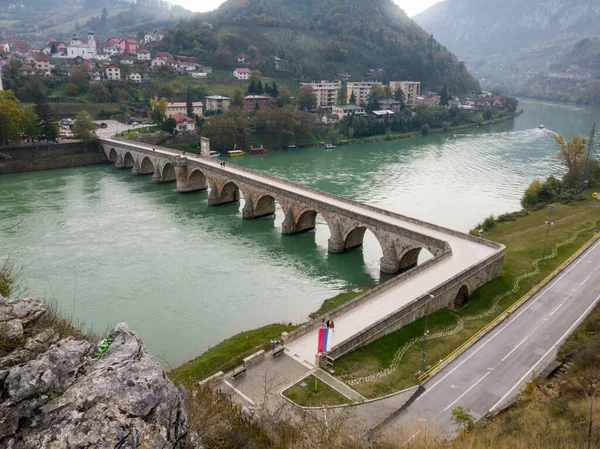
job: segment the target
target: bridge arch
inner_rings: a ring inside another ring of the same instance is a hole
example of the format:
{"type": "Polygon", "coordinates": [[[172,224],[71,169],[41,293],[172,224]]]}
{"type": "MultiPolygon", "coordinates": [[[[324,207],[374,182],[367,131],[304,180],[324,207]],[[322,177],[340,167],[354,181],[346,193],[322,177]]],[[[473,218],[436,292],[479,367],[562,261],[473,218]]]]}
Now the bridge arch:
{"type": "Polygon", "coordinates": [[[399,271],[402,272],[406,271],[419,265],[419,260],[428,260],[434,256],[430,253],[428,249],[422,246],[413,246],[405,251],[404,253],[399,256],[399,271]]]}
{"type": "Polygon", "coordinates": [[[122,168],[133,168],[135,164],[135,162],[134,158],[131,153],[128,151],[124,154],[123,159],[123,163],[122,168]]]}
{"type": "Polygon", "coordinates": [[[118,154],[115,148],[109,148],[111,149],[107,152],[105,152],[107,158],[110,162],[114,162],[116,163],[118,159],[118,154]]]}
{"type": "Polygon", "coordinates": [[[470,294],[468,285],[463,284],[458,290],[456,295],[450,307],[454,310],[458,310],[462,308],[469,302],[470,294]]]}
{"type": "Polygon", "coordinates": [[[161,169],[160,182],[171,182],[176,180],[176,172],[174,166],[171,162],[167,161],[168,162],[164,163],[161,169]]]}
{"type": "Polygon", "coordinates": [[[155,172],[155,168],[154,164],[150,158],[150,157],[146,156],[141,159],[142,160],[140,164],[140,173],[143,174],[152,174],[155,172]]]}
{"type": "Polygon", "coordinates": [[[206,187],[207,182],[207,178],[205,174],[202,170],[198,169],[193,169],[189,175],[188,180],[188,185],[191,187],[202,187],[200,186],[206,187]]]}

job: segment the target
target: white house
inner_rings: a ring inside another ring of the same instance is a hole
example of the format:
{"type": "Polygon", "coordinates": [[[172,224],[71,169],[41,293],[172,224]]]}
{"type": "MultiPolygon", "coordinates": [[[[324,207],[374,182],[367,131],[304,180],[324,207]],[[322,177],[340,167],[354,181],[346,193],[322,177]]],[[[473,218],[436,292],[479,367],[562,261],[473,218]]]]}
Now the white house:
{"type": "MultiPolygon", "coordinates": [[[[172,102],[168,104],[167,109],[167,113],[169,116],[173,116],[177,114],[187,114],[187,102],[172,102]]],[[[202,102],[192,102],[193,111],[194,115],[203,116],[203,108],[204,106],[202,102]]]]}
{"type": "Polygon", "coordinates": [[[178,113],[170,117],[176,120],[177,125],[177,129],[179,132],[186,131],[193,131],[195,128],[195,120],[189,117],[182,113],[178,113]]]}
{"type": "Polygon", "coordinates": [[[110,60],[110,55],[106,53],[98,53],[95,57],[94,59],[97,60],[106,61],[110,60]]]}
{"type": "Polygon", "coordinates": [[[153,60],[152,58],[151,65],[153,67],[160,67],[166,65],[167,63],[165,58],[156,56],[153,60]]]}
{"type": "Polygon", "coordinates": [[[67,55],[72,58],[80,56],[86,59],[92,59],[96,57],[97,51],[97,46],[93,32],[88,32],[88,39],[84,41],[80,40],[77,34],[73,34],[70,44],[67,47],[67,55]]]}
{"type": "Polygon", "coordinates": [[[105,78],[110,81],[119,80],[121,79],[120,69],[118,66],[111,64],[105,68],[105,78]]]}
{"type": "Polygon", "coordinates": [[[129,79],[131,82],[140,84],[142,81],[142,75],[138,73],[132,73],[129,75],[129,79]]]}
{"type": "Polygon", "coordinates": [[[144,39],[144,43],[155,42],[160,41],[164,38],[164,34],[158,31],[153,31],[155,32],[149,32],[145,34],[144,39]]]}
{"type": "Polygon", "coordinates": [[[150,51],[143,49],[139,49],[137,53],[137,59],[141,61],[150,61],[151,59],[151,55],[150,51]]]}
{"type": "Polygon", "coordinates": [[[123,49],[118,45],[112,45],[104,48],[104,53],[108,54],[108,55],[112,56],[123,53],[123,49]]]}
{"type": "Polygon", "coordinates": [[[239,80],[247,80],[249,79],[251,74],[251,70],[247,68],[236,68],[233,72],[233,76],[239,80]]]}
{"type": "Polygon", "coordinates": [[[88,71],[90,80],[95,81],[101,81],[102,79],[102,70],[98,68],[92,68],[89,72],[88,71]]]}

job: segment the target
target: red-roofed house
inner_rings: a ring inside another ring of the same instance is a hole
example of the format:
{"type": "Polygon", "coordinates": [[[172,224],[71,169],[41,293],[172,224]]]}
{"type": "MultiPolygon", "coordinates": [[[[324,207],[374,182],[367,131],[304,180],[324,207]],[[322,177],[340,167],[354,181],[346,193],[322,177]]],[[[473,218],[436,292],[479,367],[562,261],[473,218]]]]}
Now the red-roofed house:
{"type": "Polygon", "coordinates": [[[35,63],[35,67],[38,72],[45,73],[50,73],[51,70],[50,65],[50,58],[48,55],[44,54],[35,54],[34,57],[35,63]]]}
{"type": "Polygon", "coordinates": [[[136,53],[140,46],[139,42],[137,40],[133,39],[121,39],[118,45],[127,53],[136,53]]]}
{"type": "Polygon", "coordinates": [[[56,51],[56,54],[66,55],[67,53],[67,45],[65,42],[52,40],[46,42],[44,52],[48,54],[52,54],[53,46],[56,51]]]}
{"type": "Polygon", "coordinates": [[[19,72],[22,75],[28,76],[35,75],[36,73],[35,68],[34,70],[31,66],[25,65],[24,65],[20,67],[19,72]]]}
{"type": "Polygon", "coordinates": [[[250,78],[251,70],[247,68],[236,68],[233,72],[233,76],[239,80],[247,80],[250,78]]]}
{"type": "Polygon", "coordinates": [[[177,130],[181,132],[182,131],[193,131],[195,128],[195,120],[189,117],[182,113],[177,113],[171,117],[176,120],[177,124],[177,130]]]}
{"type": "Polygon", "coordinates": [[[88,70],[92,68],[92,62],[80,56],[78,56],[72,59],[72,69],[86,69],[88,70]]]}
{"type": "Polygon", "coordinates": [[[265,96],[255,95],[250,95],[245,97],[245,108],[246,112],[253,112],[257,109],[263,109],[269,107],[269,97],[265,96]]]}

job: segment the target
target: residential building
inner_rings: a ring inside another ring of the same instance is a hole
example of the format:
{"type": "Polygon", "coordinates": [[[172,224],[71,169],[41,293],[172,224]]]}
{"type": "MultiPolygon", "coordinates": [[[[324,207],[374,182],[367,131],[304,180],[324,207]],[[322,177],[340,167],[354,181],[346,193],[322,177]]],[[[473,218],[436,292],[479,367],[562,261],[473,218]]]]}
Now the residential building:
{"type": "Polygon", "coordinates": [[[158,31],[153,31],[155,32],[149,32],[145,34],[144,39],[144,43],[155,42],[160,41],[164,38],[164,34],[158,31]]]}
{"type": "Polygon", "coordinates": [[[401,102],[398,101],[393,99],[383,99],[378,102],[378,107],[379,105],[380,110],[390,110],[396,113],[400,112],[401,110],[401,102]]]}
{"type": "Polygon", "coordinates": [[[230,98],[225,96],[212,95],[214,96],[209,96],[205,97],[206,103],[206,110],[215,112],[221,110],[219,111],[225,112],[229,110],[230,104],[230,98]]]}
{"type": "Polygon", "coordinates": [[[90,70],[93,66],[91,61],[82,57],[83,56],[78,56],[72,59],[72,69],[74,70],[81,69],[86,70],[90,70]]]}
{"type": "Polygon", "coordinates": [[[95,56],[94,60],[102,61],[106,61],[110,60],[111,57],[112,56],[106,53],[99,53],[95,56]]]}
{"type": "Polygon", "coordinates": [[[35,67],[38,72],[42,74],[49,73],[51,72],[50,61],[50,57],[45,54],[42,53],[34,55],[35,65],[35,67]]]}
{"type": "Polygon", "coordinates": [[[124,64],[132,66],[134,63],[134,57],[130,55],[126,55],[121,58],[121,63],[124,64]]]}
{"type": "Polygon", "coordinates": [[[245,97],[245,108],[244,108],[246,112],[253,112],[257,109],[269,108],[269,102],[270,98],[266,96],[254,95],[250,95],[245,97]]]}
{"type": "Polygon", "coordinates": [[[321,81],[322,82],[302,83],[300,85],[301,87],[310,86],[313,90],[317,98],[317,108],[328,108],[337,104],[342,83],[338,81],[337,82],[321,81]]]}
{"type": "Polygon", "coordinates": [[[176,129],[180,132],[189,131],[193,131],[195,128],[195,120],[189,117],[183,113],[177,113],[169,117],[176,120],[177,125],[176,129]]]}
{"type": "Polygon", "coordinates": [[[71,41],[67,48],[67,55],[71,57],[81,56],[86,59],[92,59],[96,56],[97,52],[97,46],[94,33],[89,31],[87,40],[80,40],[76,33],[73,34],[71,41]]]}
{"type": "Polygon", "coordinates": [[[274,58],[274,66],[277,71],[281,70],[282,61],[283,60],[276,56],[274,58]]]}
{"type": "Polygon", "coordinates": [[[141,61],[150,61],[151,59],[151,52],[145,49],[139,49],[137,52],[137,59],[141,61]]]}
{"type": "Polygon", "coordinates": [[[105,47],[104,48],[104,53],[105,53],[111,56],[117,55],[123,53],[123,49],[118,45],[110,45],[105,47]]]}
{"type": "Polygon", "coordinates": [[[196,70],[197,65],[196,62],[196,58],[194,57],[181,56],[177,56],[177,62],[180,69],[187,71],[192,71],[196,70]]]}
{"type": "Polygon", "coordinates": [[[246,55],[242,53],[241,53],[237,55],[235,59],[238,64],[247,64],[248,60],[249,62],[249,57],[246,55]]]}
{"type": "Polygon", "coordinates": [[[355,98],[355,104],[359,105],[363,103],[367,103],[368,98],[374,85],[380,85],[383,83],[379,82],[364,81],[362,82],[347,82],[347,98],[349,102],[353,94],[355,98]]]}
{"type": "MultiPolygon", "coordinates": [[[[172,102],[168,103],[167,110],[167,116],[173,116],[180,113],[183,114],[187,114],[187,102],[172,102]]],[[[204,106],[202,102],[192,102],[193,109],[193,113],[198,116],[203,116],[203,110],[204,106]]]]}
{"type": "Polygon", "coordinates": [[[125,53],[129,53],[131,54],[136,53],[140,46],[139,42],[137,40],[133,39],[125,38],[127,39],[122,39],[119,41],[119,45],[123,50],[125,53]]]}
{"type": "Polygon", "coordinates": [[[142,75],[136,72],[129,74],[129,77],[128,77],[131,82],[140,84],[142,81],[142,75]]]}
{"type": "Polygon", "coordinates": [[[105,67],[105,78],[110,81],[120,80],[121,79],[120,68],[113,64],[111,64],[105,67]]]}
{"type": "Polygon", "coordinates": [[[102,81],[102,78],[103,72],[101,69],[97,68],[92,68],[88,73],[91,81],[102,81]]]}
{"type": "Polygon", "coordinates": [[[10,43],[6,41],[0,41],[0,52],[9,53],[10,53],[10,43]]]}
{"type": "Polygon", "coordinates": [[[418,96],[420,95],[420,82],[406,81],[390,81],[389,85],[390,89],[394,95],[399,88],[403,91],[404,95],[405,104],[411,106],[415,104],[418,96]]]}
{"type": "Polygon", "coordinates": [[[24,65],[20,67],[19,72],[20,75],[29,76],[34,75],[36,74],[36,70],[30,66],[28,65],[24,65]]]}
{"type": "Polygon", "coordinates": [[[356,115],[363,116],[367,114],[364,108],[353,104],[349,104],[347,105],[333,105],[331,113],[340,117],[341,118],[347,117],[352,115],[356,115]]]}
{"type": "Polygon", "coordinates": [[[119,46],[119,42],[122,40],[119,38],[108,38],[106,42],[106,46],[119,46]]]}
{"type": "Polygon", "coordinates": [[[151,67],[159,67],[163,66],[167,64],[167,60],[161,57],[155,57],[151,62],[151,67]]]}
{"type": "Polygon", "coordinates": [[[371,112],[376,121],[382,121],[389,120],[393,118],[395,114],[394,111],[390,110],[375,110],[371,112]]]}
{"type": "Polygon", "coordinates": [[[155,56],[155,57],[164,59],[165,61],[168,59],[173,59],[173,56],[168,52],[158,52],[155,56]]]}
{"type": "Polygon", "coordinates": [[[251,74],[251,70],[247,68],[236,68],[233,72],[233,76],[239,80],[247,80],[249,79],[251,74]]]}

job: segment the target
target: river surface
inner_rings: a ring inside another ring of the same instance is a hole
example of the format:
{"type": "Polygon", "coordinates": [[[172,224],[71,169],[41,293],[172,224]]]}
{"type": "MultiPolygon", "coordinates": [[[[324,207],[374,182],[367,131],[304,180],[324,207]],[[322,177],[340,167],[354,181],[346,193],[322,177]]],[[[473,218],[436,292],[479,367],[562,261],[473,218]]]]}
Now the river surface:
{"type": "MultiPolygon", "coordinates": [[[[149,176],[137,177],[108,165],[0,176],[0,263],[8,256],[22,268],[20,284],[28,295],[57,300],[64,313],[100,333],[116,322],[127,321],[161,362],[177,365],[235,333],[273,322],[301,322],[327,298],[347,289],[384,281],[377,268],[382,251],[373,235],[366,233],[364,248],[330,256],[327,251],[328,228],[319,220],[316,231],[296,236],[281,236],[282,213],[252,221],[241,220],[241,204],[208,208],[206,192],[178,195],[173,184],[153,185],[149,176]]],[[[295,182],[466,232],[488,215],[518,210],[522,193],[532,179],[560,173],[560,168],[552,156],[557,152],[552,133],[588,135],[593,121],[600,118],[600,108],[522,99],[523,114],[513,121],[472,131],[337,148],[329,152],[319,148],[269,153],[263,156],[248,156],[227,161],[279,176],[295,182]]]]}

